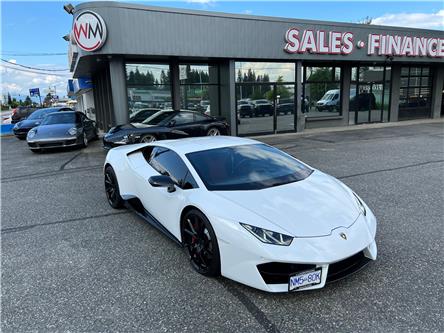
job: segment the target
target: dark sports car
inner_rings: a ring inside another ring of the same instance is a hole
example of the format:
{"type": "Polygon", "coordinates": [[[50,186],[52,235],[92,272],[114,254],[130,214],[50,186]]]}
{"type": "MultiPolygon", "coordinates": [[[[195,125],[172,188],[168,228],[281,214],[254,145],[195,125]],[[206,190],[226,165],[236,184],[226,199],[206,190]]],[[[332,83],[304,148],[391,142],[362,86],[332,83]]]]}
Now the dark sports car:
{"type": "Polygon", "coordinates": [[[145,142],[151,142],[164,139],[175,139],[192,136],[208,136],[227,135],[229,132],[229,124],[222,118],[217,118],[196,112],[184,110],[179,111],[167,110],[162,110],[147,118],[141,123],[132,123],[111,128],[108,133],[104,136],[103,141],[104,147],[108,149],[114,147],[121,145],[145,142]]]}
{"type": "Polygon", "coordinates": [[[15,124],[13,128],[13,132],[16,137],[21,140],[24,140],[31,129],[39,125],[42,121],[47,115],[55,112],[64,111],[72,111],[72,109],[65,107],[54,107],[52,108],[46,108],[35,111],[27,118],[15,124]]]}
{"type": "Polygon", "coordinates": [[[27,142],[30,148],[34,152],[38,152],[43,149],[54,148],[73,147],[77,146],[86,147],[89,141],[97,138],[98,136],[96,125],[94,121],[90,119],[80,112],[70,111],[72,112],[62,112],[52,113],[46,116],[40,125],[30,130],[27,136],[27,142]]]}

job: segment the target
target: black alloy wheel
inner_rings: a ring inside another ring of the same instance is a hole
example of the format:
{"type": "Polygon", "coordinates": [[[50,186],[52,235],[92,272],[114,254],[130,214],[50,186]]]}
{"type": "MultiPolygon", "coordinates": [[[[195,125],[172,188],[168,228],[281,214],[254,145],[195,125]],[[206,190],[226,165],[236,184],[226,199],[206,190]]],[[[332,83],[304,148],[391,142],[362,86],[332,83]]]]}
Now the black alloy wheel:
{"type": "Polygon", "coordinates": [[[111,166],[107,166],[105,170],[105,181],[104,179],[105,185],[105,190],[108,201],[111,207],[115,208],[113,209],[118,209],[123,207],[124,202],[120,195],[119,188],[116,176],[112,167],[111,166]]]}
{"type": "Polygon", "coordinates": [[[218,245],[215,233],[208,219],[199,210],[193,209],[188,212],[184,217],[182,223],[182,240],[189,254],[192,267],[200,274],[211,277],[215,277],[220,275],[220,258],[218,245]]]}

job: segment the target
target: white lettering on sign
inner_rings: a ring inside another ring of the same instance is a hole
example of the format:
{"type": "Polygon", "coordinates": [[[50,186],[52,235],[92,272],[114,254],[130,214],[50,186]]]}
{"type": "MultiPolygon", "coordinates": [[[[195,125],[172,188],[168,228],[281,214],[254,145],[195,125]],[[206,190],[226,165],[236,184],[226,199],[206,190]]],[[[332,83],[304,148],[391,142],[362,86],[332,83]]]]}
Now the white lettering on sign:
{"type": "Polygon", "coordinates": [[[419,37],[405,36],[379,35],[377,34],[368,34],[368,49],[367,51],[368,55],[383,55],[416,57],[417,56],[422,57],[426,56],[431,57],[444,57],[444,39],[419,37]]]}
{"type": "Polygon", "coordinates": [[[292,28],[286,31],[285,38],[286,43],[283,49],[288,53],[305,53],[328,54],[350,54],[353,50],[354,46],[353,41],[353,33],[349,32],[335,32],[337,31],[328,32],[321,30],[317,31],[309,30],[305,30],[301,33],[297,28],[292,28]]]}
{"type": "MultiPolygon", "coordinates": [[[[286,31],[284,51],[292,54],[297,53],[301,54],[308,53],[316,54],[343,55],[350,55],[354,50],[354,36],[353,32],[324,31],[325,30],[300,30],[296,28],[291,28],[286,31]]],[[[379,34],[372,34],[368,34],[367,47],[367,55],[390,56],[425,57],[444,57],[444,38],[420,37],[379,34]]],[[[356,44],[357,48],[361,49],[365,47],[365,41],[359,40],[356,44]]]]}

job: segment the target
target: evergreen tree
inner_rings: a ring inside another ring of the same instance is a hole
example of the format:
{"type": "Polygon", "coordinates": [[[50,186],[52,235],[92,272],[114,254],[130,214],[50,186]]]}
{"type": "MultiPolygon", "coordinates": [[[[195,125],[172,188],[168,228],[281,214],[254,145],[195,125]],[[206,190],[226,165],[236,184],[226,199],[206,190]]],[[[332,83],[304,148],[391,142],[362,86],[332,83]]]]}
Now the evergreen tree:
{"type": "Polygon", "coordinates": [[[28,96],[27,96],[23,104],[26,106],[30,106],[32,105],[32,101],[30,97],[28,96]]]}

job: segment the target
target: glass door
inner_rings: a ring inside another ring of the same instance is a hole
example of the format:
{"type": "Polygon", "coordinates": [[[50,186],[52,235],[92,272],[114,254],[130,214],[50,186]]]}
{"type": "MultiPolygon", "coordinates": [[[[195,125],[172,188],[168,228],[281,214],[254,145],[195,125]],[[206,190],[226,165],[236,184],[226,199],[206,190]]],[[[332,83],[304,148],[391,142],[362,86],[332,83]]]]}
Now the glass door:
{"type": "Polygon", "coordinates": [[[350,95],[350,103],[349,124],[358,124],[380,122],[388,121],[389,96],[390,76],[388,76],[391,72],[389,67],[356,67],[352,69],[352,81],[350,95]],[[368,80],[370,79],[377,79],[374,81],[368,80]]]}
{"type": "Polygon", "coordinates": [[[276,126],[276,132],[280,132],[291,131],[295,130],[295,107],[296,103],[295,98],[295,85],[287,85],[275,84],[274,88],[276,93],[274,102],[276,106],[276,114],[275,118],[276,126]]]}
{"type": "Polygon", "coordinates": [[[247,135],[265,133],[270,133],[274,132],[274,124],[275,104],[273,96],[274,94],[274,84],[250,84],[236,84],[236,106],[238,135],[247,135]]]}
{"type": "Polygon", "coordinates": [[[237,126],[239,135],[243,135],[265,133],[275,133],[295,130],[295,88],[294,84],[276,84],[260,85],[238,84],[236,87],[236,94],[237,126]]]}

